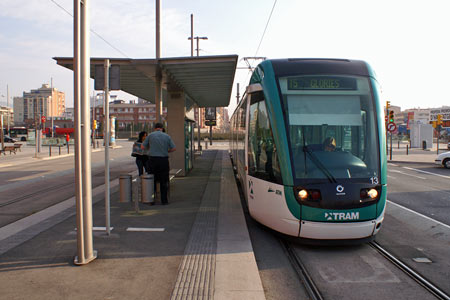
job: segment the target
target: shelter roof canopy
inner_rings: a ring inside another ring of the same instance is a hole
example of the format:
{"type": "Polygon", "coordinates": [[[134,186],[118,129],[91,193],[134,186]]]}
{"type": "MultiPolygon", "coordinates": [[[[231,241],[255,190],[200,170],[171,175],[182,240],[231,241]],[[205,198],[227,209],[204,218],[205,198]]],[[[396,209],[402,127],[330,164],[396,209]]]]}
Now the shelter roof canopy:
{"type": "MultiPolygon", "coordinates": [[[[236,55],[224,55],[220,56],[180,57],[171,58],[149,59],[109,58],[111,65],[118,65],[120,68],[120,84],[121,90],[151,102],[154,102],[156,73],[160,70],[162,77],[163,88],[169,92],[174,89],[182,91],[200,107],[224,107],[229,105],[238,56],[236,55]]],[[[67,68],[73,70],[73,58],[67,57],[56,57],[57,64],[67,68]]],[[[91,58],[91,78],[95,78],[95,65],[103,65],[106,58],[91,58]]],[[[163,92],[163,102],[165,97],[163,92]]]]}

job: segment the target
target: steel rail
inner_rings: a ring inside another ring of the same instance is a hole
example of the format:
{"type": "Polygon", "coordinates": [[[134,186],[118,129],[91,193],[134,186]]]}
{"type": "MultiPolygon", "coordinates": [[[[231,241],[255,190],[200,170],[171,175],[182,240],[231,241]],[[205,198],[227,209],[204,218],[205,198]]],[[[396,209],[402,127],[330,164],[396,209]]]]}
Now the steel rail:
{"type": "Polygon", "coordinates": [[[311,299],[316,300],[324,300],[319,290],[309,274],[305,266],[298,255],[292,248],[289,243],[283,240],[279,239],[280,242],[287,254],[288,258],[291,262],[300,279],[303,283],[311,299]]]}
{"type": "Polygon", "coordinates": [[[369,245],[379,252],[379,253],[385,257],[396,266],[405,273],[429,291],[436,297],[443,300],[450,300],[450,296],[423,277],[398,259],[392,254],[390,253],[376,242],[370,242],[369,245]]]}
{"type": "MultiPolygon", "coordinates": [[[[56,186],[49,187],[32,193],[25,195],[19,197],[3,203],[0,203],[0,208],[3,207],[28,199],[33,196],[52,191],[64,188],[67,188],[67,185],[54,185],[56,186]]],[[[92,175],[93,178],[99,175],[100,175],[104,174],[104,170],[101,171],[92,175]]],[[[113,180],[118,178],[120,175],[119,173],[117,176],[113,176],[112,178],[113,180]]]]}

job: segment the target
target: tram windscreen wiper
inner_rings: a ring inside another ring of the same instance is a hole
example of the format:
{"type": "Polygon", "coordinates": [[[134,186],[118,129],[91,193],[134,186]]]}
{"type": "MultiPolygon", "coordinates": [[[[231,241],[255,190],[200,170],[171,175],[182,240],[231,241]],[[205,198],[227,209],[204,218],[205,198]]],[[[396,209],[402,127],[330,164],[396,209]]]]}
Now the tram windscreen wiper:
{"type": "Polygon", "coordinates": [[[309,146],[304,146],[303,149],[304,152],[309,154],[312,162],[322,171],[331,183],[335,183],[337,182],[333,175],[330,172],[320,161],[308,147],[309,146]]]}

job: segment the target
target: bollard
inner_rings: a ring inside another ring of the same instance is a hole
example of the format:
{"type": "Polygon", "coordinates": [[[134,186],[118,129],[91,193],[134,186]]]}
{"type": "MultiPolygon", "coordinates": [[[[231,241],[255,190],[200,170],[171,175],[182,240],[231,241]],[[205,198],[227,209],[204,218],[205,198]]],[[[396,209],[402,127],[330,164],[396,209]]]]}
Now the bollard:
{"type": "Polygon", "coordinates": [[[132,181],[132,176],[128,174],[121,174],[119,177],[120,201],[119,199],[120,202],[130,202],[132,198],[132,186],[131,179],[132,181]]]}
{"type": "Polygon", "coordinates": [[[154,175],[152,174],[141,175],[141,202],[144,203],[149,203],[153,204],[154,202],[154,175]]]}
{"type": "Polygon", "coordinates": [[[61,155],[61,146],[59,146],[59,155],[61,155]]]}
{"type": "Polygon", "coordinates": [[[408,155],[408,149],[409,149],[408,145],[406,145],[406,155],[408,155]]]}
{"type": "Polygon", "coordinates": [[[51,158],[51,145],[49,145],[49,155],[51,158]]]}

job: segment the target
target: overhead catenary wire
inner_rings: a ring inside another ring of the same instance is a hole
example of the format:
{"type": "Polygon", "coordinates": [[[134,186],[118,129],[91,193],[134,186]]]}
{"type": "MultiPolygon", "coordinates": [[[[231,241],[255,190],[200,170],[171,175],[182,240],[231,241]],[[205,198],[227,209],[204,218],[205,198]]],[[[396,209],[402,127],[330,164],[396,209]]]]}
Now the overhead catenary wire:
{"type": "Polygon", "coordinates": [[[264,30],[260,41],[256,51],[254,55],[256,57],[261,45],[265,35],[267,29],[269,24],[274,10],[277,2],[277,0],[275,0],[271,11],[264,30]]]}
{"type": "MultiPolygon", "coordinates": [[[[104,41],[104,42],[115,50],[119,52],[119,53],[127,58],[131,58],[129,56],[119,49],[113,45],[104,38],[99,34],[92,29],[90,29],[90,33],[91,32],[99,38],[104,41]]],[[[62,6],[54,0],[49,0],[53,3],[69,15],[73,18],[73,15],[67,10],[62,6]]]]}
{"type": "MultiPolygon", "coordinates": [[[[274,4],[273,5],[267,21],[262,35],[254,56],[255,58],[259,58],[257,56],[258,53],[264,38],[272,16],[274,10],[277,2],[277,0],[274,0],[274,4]]],[[[246,78],[245,83],[248,82],[248,79],[254,69],[246,59],[246,63],[247,61],[249,71],[246,78]]]]}

